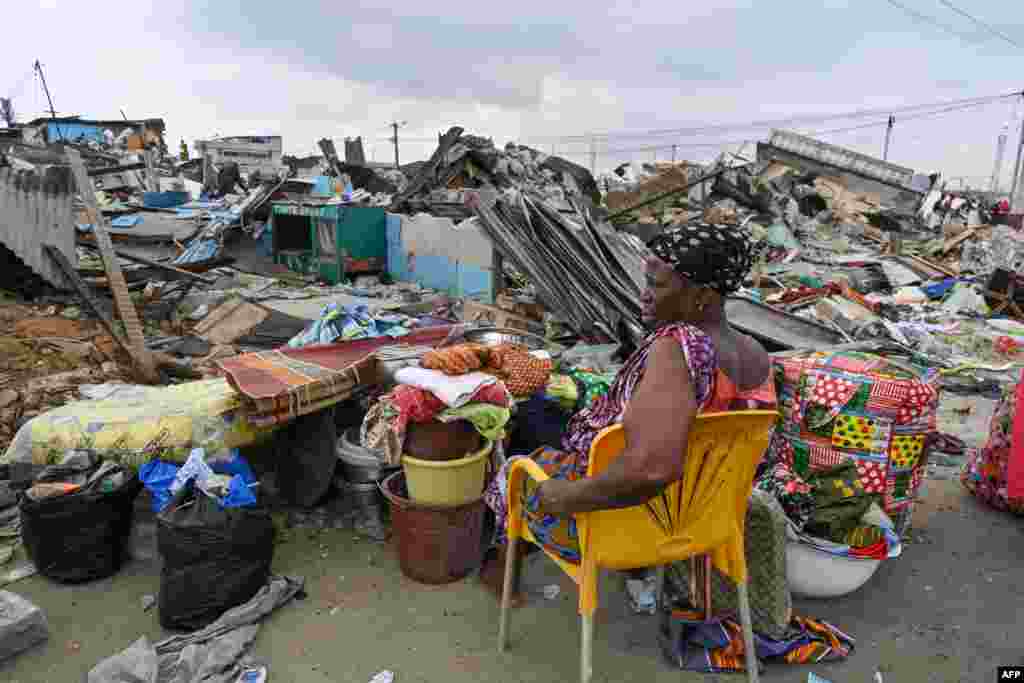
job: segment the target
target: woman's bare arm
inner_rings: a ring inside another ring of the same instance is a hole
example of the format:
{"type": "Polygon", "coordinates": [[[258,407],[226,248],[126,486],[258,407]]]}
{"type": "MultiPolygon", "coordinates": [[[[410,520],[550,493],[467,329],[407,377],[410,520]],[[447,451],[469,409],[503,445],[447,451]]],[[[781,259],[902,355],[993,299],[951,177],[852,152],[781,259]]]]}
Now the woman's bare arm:
{"type": "Polygon", "coordinates": [[[545,513],[560,515],[603,509],[621,508],[641,504],[681,477],[683,470],[683,459],[690,428],[697,411],[697,405],[685,356],[674,339],[664,338],[653,343],[644,376],[627,406],[623,421],[626,437],[626,450],[599,476],[571,482],[553,479],[543,483],[539,490],[541,507],[545,513]]]}

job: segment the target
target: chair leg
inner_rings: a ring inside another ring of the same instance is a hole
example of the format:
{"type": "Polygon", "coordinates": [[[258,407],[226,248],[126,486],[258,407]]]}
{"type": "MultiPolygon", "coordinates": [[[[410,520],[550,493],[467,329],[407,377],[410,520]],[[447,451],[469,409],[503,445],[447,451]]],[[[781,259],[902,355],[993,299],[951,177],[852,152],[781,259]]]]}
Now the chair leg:
{"type": "Polygon", "coordinates": [[[664,611],[665,607],[665,593],[667,565],[659,565],[656,569],[656,583],[655,587],[656,603],[656,610],[664,611]]]}
{"type": "Polygon", "coordinates": [[[517,578],[516,574],[519,567],[517,560],[519,538],[510,534],[506,548],[505,572],[503,579],[503,590],[500,615],[499,638],[499,652],[504,652],[508,645],[508,636],[509,614],[511,610],[511,594],[517,578]]]}
{"type": "Polygon", "coordinates": [[[737,593],[744,646],[747,675],[749,683],[759,683],[759,672],[751,620],[748,588],[745,581],[737,582],[737,593]]]}
{"type": "Polygon", "coordinates": [[[593,672],[593,652],[594,630],[594,614],[583,614],[581,617],[581,683],[591,683],[593,672]]]}

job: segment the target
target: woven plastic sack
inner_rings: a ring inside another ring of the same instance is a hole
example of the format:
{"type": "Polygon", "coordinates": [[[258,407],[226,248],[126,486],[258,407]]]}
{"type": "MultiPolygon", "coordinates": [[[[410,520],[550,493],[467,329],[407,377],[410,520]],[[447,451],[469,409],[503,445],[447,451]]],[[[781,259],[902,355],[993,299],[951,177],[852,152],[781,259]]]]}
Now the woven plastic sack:
{"type": "Polygon", "coordinates": [[[924,475],[928,454],[929,436],[935,433],[939,392],[938,371],[872,354],[852,351],[807,352],[776,360],[774,367],[779,401],[780,417],[769,452],[770,457],[786,461],[798,475],[805,477],[812,471],[830,468],[849,460],[855,461],[864,491],[881,495],[884,511],[896,522],[896,531],[902,535],[908,527],[911,513],[924,475]]]}

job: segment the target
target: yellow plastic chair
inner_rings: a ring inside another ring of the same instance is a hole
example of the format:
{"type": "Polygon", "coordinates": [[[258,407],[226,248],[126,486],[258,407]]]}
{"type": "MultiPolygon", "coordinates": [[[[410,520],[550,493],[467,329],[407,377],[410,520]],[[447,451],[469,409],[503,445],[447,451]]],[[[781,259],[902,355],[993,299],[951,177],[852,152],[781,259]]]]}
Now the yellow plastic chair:
{"type": "MultiPolygon", "coordinates": [[[[598,602],[598,569],[624,570],[659,567],[659,597],[663,588],[664,568],[667,564],[702,555],[710,557],[712,564],[737,584],[748,680],[756,683],[759,675],[751,625],[744,546],[744,523],[755,470],[766,448],[778,413],[771,411],[739,411],[698,415],[690,429],[683,478],[641,506],[575,514],[581,551],[580,565],[569,563],[540,546],[579,586],[579,610],[581,617],[581,683],[590,683],[593,672],[594,615],[598,602]]],[[[505,572],[499,638],[499,652],[507,649],[511,591],[519,565],[516,546],[520,539],[539,545],[524,521],[522,506],[523,491],[528,477],[540,482],[549,478],[539,465],[527,458],[517,460],[510,466],[507,564],[505,572]]],[[[620,424],[601,431],[592,444],[587,475],[592,477],[600,473],[626,448],[625,431],[620,424]]]]}

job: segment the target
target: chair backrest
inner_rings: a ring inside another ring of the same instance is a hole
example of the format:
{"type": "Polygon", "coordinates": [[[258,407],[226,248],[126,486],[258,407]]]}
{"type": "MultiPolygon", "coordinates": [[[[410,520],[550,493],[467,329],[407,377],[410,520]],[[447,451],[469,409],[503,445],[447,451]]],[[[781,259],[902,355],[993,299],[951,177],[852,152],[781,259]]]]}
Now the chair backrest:
{"type": "MultiPolygon", "coordinates": [[[[599,567],[625,569],[655,566],[702,554],[709,554],[719,570],[737,581],[746,581],[745,559],[732,541],[742,538],[746,509],[756,468],[767,447],[778,414],[774,411],[751,411],[699,414],[691,427],[686,451],[683,478],[643,505],[622,509],[597,511],[578,516],[583,554],[590,554],[599,567]]],[[[625,430],[620,424],[599,432],[591,447],[588,476],[599,474],[626,449],[625,430]]]]}

